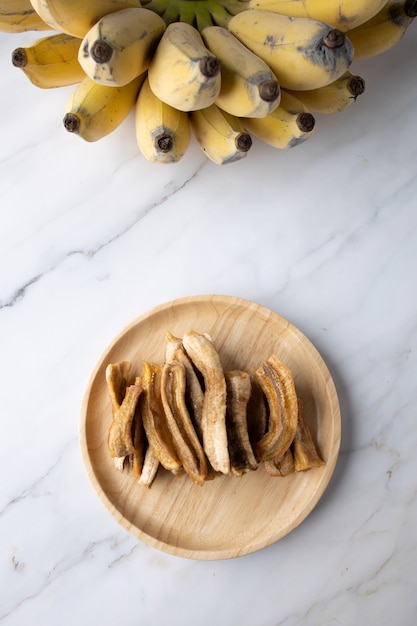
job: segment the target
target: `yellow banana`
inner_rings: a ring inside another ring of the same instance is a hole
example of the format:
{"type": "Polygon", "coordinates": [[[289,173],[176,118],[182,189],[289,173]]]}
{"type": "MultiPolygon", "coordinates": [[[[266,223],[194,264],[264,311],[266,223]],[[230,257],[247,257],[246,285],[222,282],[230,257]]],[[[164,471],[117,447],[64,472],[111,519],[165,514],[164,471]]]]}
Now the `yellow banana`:
{"type": "Polygon", "coordinates": [[[354,46],[354,60],[361,60],[373,57],[387,51],[399,42],[414,19],[417,15],[417,0],[408,0],[404,1],[392,0],[387,1],[381,11],[370,20],[354,29],[350,30],[347,34],[354,46]]]}
{"type": "Polygon", "coordinates": [[[29,31],[44,31],[52,29],[49,25],[45,23],[34,9],[30,0],[2,0],[0,4],[0,32],[13,33],[17,33],[29,31]]]}
{"type": "Polygon", "coordinates": [[[41,88],[55,88],[74,84],[82,81],[85,74],[78,61],[77,55],[81,40],[66,34],[61,33],[44,37],[39,39],[29,46],[16,48],[12,53],[12,62],[14,66],[20,68],[33,84],[41,88]]]}
{"type": "Polygon", "coordinates": [[[382,8],[386,0],[249,0],[248,8],[272,11],[284,15],[294,17],[305,17],[322,21],[330,25],[343,31],[354,28],[371,18],[382,8]]]}
{"type": "Polygon", "coordinates": [[[207,49],[200,34],[196,28],[185,22],[176,22],[168,25],[157,47],[148,69],[149,80],[152,91],[157,95],[159,99],[182,111],[190,111],[207,107],[215,101],[219,93],[221,81],[220,72],[220,64],[216,57],[207,49]]]}
{"type": "Polygon", "coordinates": [[[329,85],[314,90],[294,91],[289,91],[290,94],[298,98],[308,109],[314,113],[327,114],[332,114],[343,111],[355,101],[359,95],[363,94],[365,90],[365,82],[363,78],[348,71],[329,85]]]}
{"type": "Polygon", "coordinates": [[[53,29],[78,37],[83,38],[90,28],[102,17],[112,12],[131,7],[141,7],[141,0],[93,0],[89,1],[81,0],[30,0],[33,7],[40,17],[53,29]]]}
{"type": "Polygon", "coordinates": [[[63,122],[66,130],[79,136],[89,142],[94,142],[106,136],[115,130],[124,120],[134,108],[138,93],[146,74],[144,74],[134,79],[131,83],[121,87],[113,87],[99,84],[87,77],[74,89],[67,102],[63,122]]]}
{"type": "Polygon", "coordinates": [[[197,142],[207,157],[215,163],[220,165],[230,163],[241,159],[246,156],[252,145],[252,140],[250,136],[243,128],[239,119],[226,113],[221,111],[214,103],[206,108],[189,113],[191,127],[197,142]]]}
{"type": "Polygon", "coordinates": [[[166,27],[164,20],[154,12],[144,8],[129,8],[105,15],[88,32],[83,39],[79,51],[78,59],[86,74],[98,83],[115,86],[122,86],[128,83],[141,74],[147,69],[157,45],[166,27]]]}
{"type": "Polygon", "coordinates": [[[266,63],[242,44],[237,38],[224,28],[219,26],[209,26],[203,30],[202,35],[208,49],[217,57],[221,64],[221,88],[215,102],[222,110],[239,117],[263,117],[269,113],[280,103],[280,89],[278,81],[266,63]]]}
{"type": "Polygon", "coordinates": [[[185,153],[189,145],[190,139],[190,126],[187,113],[180,111],[161,101],[152,91],[149,85],[149,80],[146,78],[140,90],[137,100],[135,114],[135,120],[136,136],[139,148],[146,159],[152,162],[167,163],[174,163],[179,161],[185,153]]]}
{"type": "Polygon", "coordinates": [[[315,124],[315,120],[313,116],[299,99],[283,90],[281,96],[281,101],[279,106],[270,114],[263,118],[249,118],[242,121],[246,129],[251,133],[266,143],[276,148],[285,149],[295,147],[313,135],[315,124]]]}
{"type": "Polygon", "coordinates": [[[294,18],[263,10],[245,10],[231,18],[227,27],[240,41],[268,64],[283,88],[298,90],[318,88],[334,81],[348,69],[353,59],[353,46],[342,31],[333,28],[322,22],[307,18],[294,18]]]}

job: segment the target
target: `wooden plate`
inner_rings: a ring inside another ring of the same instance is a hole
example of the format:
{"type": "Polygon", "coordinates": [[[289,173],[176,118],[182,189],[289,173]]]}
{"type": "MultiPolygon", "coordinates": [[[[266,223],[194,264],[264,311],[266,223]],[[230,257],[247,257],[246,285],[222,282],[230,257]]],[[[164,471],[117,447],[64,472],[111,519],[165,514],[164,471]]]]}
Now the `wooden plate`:
{"type": "Polygon", "coordinates": [[[119,334],[105,351],[92,374],[83,400],[80,424],[80,445],[88,475],[99,497],[113,517],[128,531],[148,545],[171,554],[196,559],[227,559],[257,551],[284,537],[305,519],[319,500],[328,484],[336,463],[340,442],[340,411],[335,387],[325,363],[311,342],[289,322],[270,310],[252,302],[232,297],[210,295],[174,300],[157,307],[136,319],[119,334]],[[161,363],[164,359],[165,334],[168,330],[179,336],[190,329],[211,334],[225,369],[248,369],[256,367],[274,353],[292,370],[298,394],[305,402],[305,416],[325,464],[320,468],[282,478],[268,476],[262,466],[240,478],[221,476],[198,487],[185,475],[178,478],[161,469],[150,489],[139,485],[136,479],[115,470],[107,449],[107,434],[112,415],[105,379],[106,364],[124,360],[131,361],[139,374],[143,359],[161,363]]]}

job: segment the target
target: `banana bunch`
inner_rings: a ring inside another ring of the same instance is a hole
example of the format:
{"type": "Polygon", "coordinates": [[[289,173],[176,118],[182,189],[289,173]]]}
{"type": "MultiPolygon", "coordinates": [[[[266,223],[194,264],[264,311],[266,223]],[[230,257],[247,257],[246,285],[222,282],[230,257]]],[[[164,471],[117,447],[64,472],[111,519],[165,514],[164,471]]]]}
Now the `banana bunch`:
{"type": "Polygon", "coordinates": [[[0,0],[0,32],[45,31],[42,37],[12,51],[12,65],[21,69],[33,84],[44,89],[74,85],[64,109],[63,123],[66,130],[88,141],[96,141],[112,132],[131,114],[139,150],[150,162],[177,163],[186,153],[192,136],[205,155],[216,164],[230,163],[247,156],[254,138],[279,149],[287,149],[299,145],[314,134],[317,115],[341,112],[351,105],[365,91],[365,80],[353,71],[352,63],[386,52],[399,42],[417,15],[417,0],[91,0],[88,4],[78,0],[0,0]]]}

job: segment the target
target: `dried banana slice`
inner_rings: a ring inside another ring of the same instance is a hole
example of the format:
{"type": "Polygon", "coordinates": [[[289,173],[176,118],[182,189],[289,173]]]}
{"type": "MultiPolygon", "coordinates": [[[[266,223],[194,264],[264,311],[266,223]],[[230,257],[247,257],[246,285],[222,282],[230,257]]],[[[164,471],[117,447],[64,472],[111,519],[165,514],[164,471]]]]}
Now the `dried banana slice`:
{"type": "Polygon", "coordinates": [[[271,476],[275,476],[284,477],[294,472],[295,470],[294,462],[294,458],[292,452],[290,448],[288,448],[284,455],[280,459],[268,461],[264,461],[264,466],[267,473],[271,476]]]}
{"type": "Polygon", "coordinates": [[[153,449],[149,446],[146,451],[143,465],[141,474],[139,478],[138,483],[149,488],[150,488],[157,474],[160,464],[159,460],[154,453],[153,449]]]}
{"type": "Polygon", "coordinates": [[[182,469],[182,465],[175,448],[171,433],[168,427],[161,396],[162,365],[145,362],[142,371],[142,381],[144,392],[141,404],[141,408],[143,423],[148,442],[159,461],[164,468],[174,473],[179,473],[182,469]]]}
{"type": "Polygon", "coordinates": [[[261,387],[255,378],[251,375],[251,395],[249,401],[248,400],[247,412],[248,434],[252,447],[266,434],[268,425],[268,409],[266,399],[261,387]]]}
{"type": "Polygon", "coordinates": [[[143,467],[146,447],[147,444],[145,431],[144,430],[141,412],[139,409],[140,401],[139,401],[134,414],[132,425],[132,430],[133,452],[126,457],[125,466],[129,472],[134,476],[141,476],[143,467]]]}
{"type": "Polygon", "coordinates": [[[309,429],[304,417],[304,402],[299,398],[298,401],[298,423],[293,443],[294,464],[296,472],[303,471],[318,467],[319,467],[325,463],[320,457],[314,443],[309,429]]]}
{"type": "Polygon", "coordinates": [[[166,348],[165,359],[167,363],[180,363],[185,367],[186,379],[186,385],[185,398],[187,406],[197,434],[201,443],[203,442],[201,420],[202,422],[202,413],[204,398],[204,393],[199,379],[191,361],[184,349],[181,338],[176,337],[171,333],[166,333],[166,348]]]}
{"type": "Polygon", "coordinates": [[[106,381],[111,402],[113,415],[115,415],[119,409],[125,395],[127,386],[132,382],[130,378],[131,362],[123,361],[113,364],[109,364],[106,368],[105,377],[106,375],[106,381]]]}
{"type": "Polygon", "coordinates": [[[117,469],[123,472],[126,457],[136,454],[134,444],[132,437],[132,425],[136,412],[139,399],[143,389],[140,379],[138,377],[134,384],[127,387],[123,401],[114,415],[113,420],[109,428],[108,441],[108,447],[117,469]]]}
{"type": "Polygon", "coordinates": [[[228,447],[232,472],[236,476],[240,477],[246,472],[256,470],[258,465],[249,439],[247,420],[247,407],[251,394],[251,382],[250,375],[246,372],[238,370],[232,370],[225,373],[227,395],[226,412],[226,422],[228,442],[228,447]]]}
{"type": "Polygon", "coordinates": [[[162,369],[161,392],[162,401],[169,429],[179,458],[185,471],[196,484],[201,484],[205,481],[207,474],[207,465],[204,451],[196,433],[185,402],[186,378],[186,373],[184,365],[177,363],[165,363],[162,369]]]}
{"type": "Polygon", "coordinates": [[[266,433],[254,446],[255,455],[259,461],[280,459],[292,443],[297,428],[298,406],[294,380],[290,369],[278,360],[273,354],[269,359],[254,372],[254,376],[264,392],[267,400],[269,412],[268,419],[268,429],[266,433]]]}
{"type": "Polygon", "coordinates": [[[230,474],[230,460],[228,450],[226,423],[226,384],[222,367],[219,356],[210,337],[191,330],[184,334],[182,341],[186,352],[194,365],[202,375],[204,380],[204,399],[202,413],[202,420],[203,444],[205,452],[213,469],[224,474],[230,474]]]}

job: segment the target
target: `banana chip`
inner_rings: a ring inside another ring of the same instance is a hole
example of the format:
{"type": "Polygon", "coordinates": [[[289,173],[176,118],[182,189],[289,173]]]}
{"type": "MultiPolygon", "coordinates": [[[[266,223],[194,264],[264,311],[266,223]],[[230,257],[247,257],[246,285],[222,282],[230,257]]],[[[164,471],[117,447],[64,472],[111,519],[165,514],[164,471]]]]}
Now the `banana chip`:
{"type": "Polygon", "coordinates": [[[131,465],[131,470],[139,474],[141,470],[142,461],[141,456],[142,445],[140,441],[140,424],[134,426],[139,398],[143,390],[140,378],[136,378],[135,383],[129,386],[130,363],[122,362],[114,365],[109,365],[106,369],[106,377],[112,406],[113,420],[109,429],[108,442],[108,447],[116,468],[123,472],[127,460],[127,466],[131,465]]]}
{"type": "Polygon", "coordinates": [[[204,398],[202,410],[202,428],[204,449],[213,469],[224,474],[230,474],[230,460],[228,450],[226,423],[226,384],[223,370],[219,356],[209,336],[191,330],[183,335],[183,344],[186,351],[194,365],[201,373],[204,379],[204,398]]]}
{"type": "Polygon", "coordinates": [[[232,472],[235,476],[240,476],[249,471],[257,470],[257,463],[249,438],[247,420],[247,407],[251,394],[252,387],[250,377],[247,372],[236,370],[225,372],[226,387],[227,391],[227,403],[226,418],[228,445],[232,472]]]}
{"type": "Polygon", "coordinates": [[[185,401],[186,379],[185,367],[181,363],[171,364],[165,363],[162,369],[161,388],[161,396],[169,430],[170,430],[176,451],[185,471],[196,484],[202,484],[207,477],[207,466],[205,453],[194,429],[185,401]]]}
{"type": "Polygon", "coordinates": [[[297,427],[293,443],[294,463],[295,471],[299,472],[308,470],[314,468],[319,467],[324,464],[318,453],[312,438],[311,433],[305,421],[304,414],[304,402],[299,398],[298,401],[298,416],[297,427]]]}
{"type": "Polygon", "coordinates": [[[182,469],[182,464],[178,457],[174,444],[171,433],[168,427],[166,416],[162,401],[161,389],[162,373],[162,366],[145,362],[143,366],[142,377],[144,392],[142,408],[142,417],[144,427],[149,444],[152,448],[155,455],[164,468],[176,474],[180,473],[182,469]]]}
{"type": "Polygon", "coordinates": [[[290,370],[273,355],[255,371],[254,376],[265,394],[269,409],[269,419],[267,432],[255,445],[255,454],[260,461],[280,459],[292,443],[296,432],[298,415],[298,406],[294,380],[290,370]]]}

